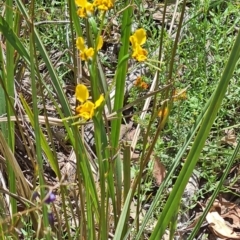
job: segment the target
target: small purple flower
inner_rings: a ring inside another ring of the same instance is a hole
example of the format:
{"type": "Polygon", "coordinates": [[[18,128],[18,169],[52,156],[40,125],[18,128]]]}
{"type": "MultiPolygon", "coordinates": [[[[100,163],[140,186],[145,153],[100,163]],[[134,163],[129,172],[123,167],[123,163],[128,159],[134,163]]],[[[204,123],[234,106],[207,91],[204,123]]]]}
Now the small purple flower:
{"type": "Polygon", "coordinates": [[[49,204],[55,201],[56,199],[55,193],[54,195],[51,191],[49,195],[48,193],[48,196],[46,200],[45,201],[46,204],[49,204]]]}
{"type": "Polygon", "coordinates": [[[50,225],[53,226],[54,226],[54,216],[52,212],[48,212],[48,220],[50,225]]]}

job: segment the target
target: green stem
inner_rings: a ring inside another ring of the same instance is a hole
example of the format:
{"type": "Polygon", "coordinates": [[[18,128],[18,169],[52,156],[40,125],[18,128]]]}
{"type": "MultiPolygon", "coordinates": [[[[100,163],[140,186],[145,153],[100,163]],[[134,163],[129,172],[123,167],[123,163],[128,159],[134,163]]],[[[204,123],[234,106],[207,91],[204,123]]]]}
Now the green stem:
{"type": "MultiPolygon", "coordinates": [[[[14,57],[13,59],[14,53],[14,49],[8,40],[7,39],[6,46],[6,74],[5,85],[7,92],[7,93],[11,100],[11,102],[10,102],[6,100],[6,107],[8,120],[7,127],[7,136],[8,144],[11,150],[14,152],[15,145],[14,130],[14,122],[10,121],[10,117],[14,115],[14,112],[10,105],[14,106],[14,57]]],[[[14,18],[13,11],[13,1],[11,0],[7,0],[6,3],[7,6],[6,11],[6,20],[10,28],[12,29],[14,28],[13,19],[14,18]]],[[[7,162],[8,174],[9,186],[10,190],[12,193],[16,193],[16,188],[15,175],[11,165],[10,166],[8,160],[7,162]]],[[[15,199],[11,197],[10,198],[12,214],[15,214],[17,211],[17,203],[15,199]]],[[[12,218],[13,222],[14,223],[16,219],[12,218]]]]}

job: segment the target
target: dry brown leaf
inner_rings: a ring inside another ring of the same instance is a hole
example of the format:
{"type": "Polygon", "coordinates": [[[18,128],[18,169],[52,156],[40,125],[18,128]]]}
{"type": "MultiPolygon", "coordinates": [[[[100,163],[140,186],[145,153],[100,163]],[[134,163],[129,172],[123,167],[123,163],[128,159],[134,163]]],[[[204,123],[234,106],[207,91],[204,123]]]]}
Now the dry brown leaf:
{"type": "Polygon", "coordinates": [[[206,217],[207,222],[208,220],[209,226],[212,231],[217,237],[231,239],[240,239],[240,235],[233,231],[233,229],[228,226],[225,222],[223,218],[220,216],[218,212],[214,211],[215,212],[209,212],[206,217]]]}
{"type": "Polygon", "coordinates": [[[228,221],[228,219],[231,219],[231,227],[233,228],[240,229],[240,210],[239,208],[237,209],[232,210],[227,213],[221,216],[224,218],[228,218],[225,220],[228,221]]]}
{"type": "Polygon", "coordinates": [[[160,186],[160,185],[163,181],[166,175],[166,170],[165,166],[161,163],[160,158],[155,156],[154,158],[153,175],[153,176],[155,180],[157,185],[160,186]]]}
{"type": "Polygon", "coordinates": [[[226,143],[232,146],[236,146],[237,144],[236,137],[234,129],[230,129],[225,131],[226,136],[221,139],[221,141],[222,143],[226,143]]]}

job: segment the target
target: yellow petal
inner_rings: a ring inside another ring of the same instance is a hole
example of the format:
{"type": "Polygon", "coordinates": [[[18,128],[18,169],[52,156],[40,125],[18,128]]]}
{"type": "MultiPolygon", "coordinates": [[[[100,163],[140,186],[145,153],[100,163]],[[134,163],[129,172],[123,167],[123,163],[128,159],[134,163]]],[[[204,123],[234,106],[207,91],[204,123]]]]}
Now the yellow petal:
{"type": "Polygon", "coordinates": [[[143,89],[147,89],[148,88],[148,84],[146,82],[142,82],[140,85],[141,88],[143,89]]]}
{"type": "Polygon", "coordinates": [[[78,37],[76,41],[76,45],[77,49],[81,50],[79,51],[84,51],[85,50],[84,39],[82,37],[78,37]]]}
{"type": "Polygon", "coordinates": [[[80,55],[81,60],[86,61],[90,59],[94,54],[94,52],[93,48],[88,48],[90,49],[83,49],[85,50],[81,52],[80,55]]]}
{"type": "Polygon", "coordinates": [[[76,112],[78,116],[83,118],[87,120],[90,119],[90,115],[88,111],[83,111],[85,110],[81,107],[84,105],[81,105],[76,108],[76,112]]]}
{"type": "Polygon", "coordinates": [[[90,49],[85,49],[84,53],[87,57],[87,59],[91,58],[94,54],[94,52],[93,48],[88,48],[90,49]]]}
{"type": "Polygon", "coordinates": [[[141,62],[146,60],[147,58],[147,56],[148,52],[139,45],[137,45],[137,46],[134,50],[132,56],[134,58],[138,61],[141,62]]]}
{"type": "Polygon", "coordinates": [[[82,84],[78,84],[76,87],[75,95],[77,100],[82,103],[84,103],[89,97],[89,92],[86,86],[82,84]]]}
{"type": "Polygon", "coordinates": [[[142,28],[137,30],[136,30],[134,34],[130,37],[130,42],[131,40],[132,45],[137,45],[135,44],[142,45],[146,42],[146,31],[142,28]]]}
{"type": "Polygon", "coordinates": [[[87,0],[75,0],[75,4],[80,7],[85,7],[87,3],[87,0]]]}
{"type": "Polygon", "coordinates": [[[93,5],[96,6],[100,5],[101,4],[101,0],[94,0],[93,5]]]}
{"type": "Polygon", "coordinates": [[[86,11],[88,15],[92,15],[92,14],[94,11],[94,7],[92,3],[87,2],[86,6],[85,7],[86,11]]]}
{"type": "Polygon", "coordinates": [[[79,56],[80,56],[81,60],[85,61],[88,60],[84,53],[85,52],[81,52],[79,56]]]}
{"type": "Polygon", "coordinates": [[[94,113],[94,104],[90,101],[86,101],[85,103],[81,105],[76,108],[76,113],[77,111],[78,115],[86,119],[87,120],[93,117],[94,113]]]}
{"type": "Polygon", "coordinates": [[[136,38],[132,35],[132,37],[131,35],[129,39],[132,45],[133,50],[136,46],[137,44],[137,42],[136,38]]]}
{"type": "Polygon", "coordinates": [[[136,30],[135,34],[134,34],[137,40],[137,43],[140,45],[144,44],[146,41],[146,31],[142,28],[137,30],[136,30]]]}
{"type": "Polygon", "coordinates": [[[78,116],[84,118],[85,120],[89,120],[90,118],[89,113],[85,112],[81,113],[79,113],[78,116]]]}
{"type": "Polygon", "coordinates": [[[97,46],[97,51],[98,51],[102,48],[103,44],[103,37],[101,36],[100,35],[97,46]]]}
{"type": "Polygon", "coordinates": [[[93,5],[98,7],[99,10],[106,11],[111,8],[113,7],[114,1],[112,0],[94,0],[93,5]]]}
{"type": "Polygon", "coordinates": [[[94,114],[94,105],[91,101],[87,101],[84,105],[84,107],[85,111],[89,113],[90,118],[92,118],[94,114]]]}
{"type": "Polygon", "coordinates": [[[82,18],[85,18],[87,16],[86,13],[85,9],[83,8],[79,8],[77,11],[77,15],[82,18]]]}
{"type": "Polygon", "coordinates": [[[101,94],[99,98],[95,103],[95,108],[94,106],[95,109],[99,107],[104,100],[104,96],[101,94]]]}

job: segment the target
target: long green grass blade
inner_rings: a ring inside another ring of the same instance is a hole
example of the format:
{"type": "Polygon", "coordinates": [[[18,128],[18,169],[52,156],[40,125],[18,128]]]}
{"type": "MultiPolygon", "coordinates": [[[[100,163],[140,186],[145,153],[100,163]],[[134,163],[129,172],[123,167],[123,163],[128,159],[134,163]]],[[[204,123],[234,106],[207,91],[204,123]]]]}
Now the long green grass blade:
{"type": "MultiPolygon", "coordinates": [[[[122,43],[119,54],[118,59],[118,64],[116,72],[116,84],[115,89],[114,104],[113,111],[116,111],[123,107],[124,93],[125,85],[127,70],[128,58],[125,57],[128,55],[129,45],[129,39],[131,32],[131,24],[132,20],[131,16],[134,8],[130,5],[132,1],[125,1],[125,9],[123,13],[122,22],[122,34],[121,43],[122,43]]],[[[116,206],[117,211],[115,216],[119,216],[121,212],[121,206],[122,184],[122,163],[118,154],[115,161],[115,166],[114,173],[116,184],[116,201],[117,199],[116,206]]],[[[118,148],[119,144],[120,128],[122,117],[122,112],[117,113],[117,118],[112,121],[111,130],[111,146],[115,153],[118,148]]]]}
{"type": "MultiPolygon", "coordinates": [[[[8,117],[7,128],[7,138],[8,144],[11,150],[14,152],[15,148],[15,131],[14,122],[10,121],[10,116],[14,116],[14,109],[11,107],[14,106],[14,71],[15,65],[13,56],[14,54],[14,49],[11,43],[8,39],[6,42],[6,79],[5,84],[6,94],[10,97],[6,101],[7,119],[8,117]]],[[[13,29],[14,27],[13,20],[14,16],[13,11],[13,1],[11,0],[7,0],[6,3],[8,7],[6,10],[6,21],[9,27],[9,29],[13,29]]],[[[9,183],[9,188],[12,193],[16,193],[16,187],[15,174],[10,163],[7,158],[8,177],[9,183]]],[[[12,214],[15,214],[17,211],[17,203],[15,199],[11,197],[10,199],[11,203],[12,214]]],[[[13,219],[13,222],[15,222],[15,219],[13,219]]]]}
{"type": "MultiPolygon", "coordinates": [[[[0,49],[0,83],[0,100],[1,104],[0,105],[0,116],[2,116],[6,114],[6,101],[5,92],[3,86],[5,86],[6,78],[6,71],[5,67],[3,53],[4,55],[4,51],[1,46],[0,49]]],[[[7,123],[0,123],[1,129],[3,133],[4,136],[7,136],[7,123]]]]}
{"type": "MultiPolygon", "coordinates": [[[[116,111],[123,107],[123,103],[124,97],[125,81],[126,81],[128,58],[125,57],[128,56],[129,46],[129,39],[131,32],[131,21],[132,23],[131,17],[133,9],[133,7],[128,5],[132,2],[130,1],[126,1],[125,4],[126,9],[124,11],[122,21],[122,34],[121,43],[122,43],[119,54],[118,59],[118,66],[116,72],[116,83],[115,92],[114,103],[114,107],[113,111],[116,111]]],[[[113,147],[114,148],[118,146],[119,137],[121,120],[121,113],[117,113],[117,119],[113,120],[112,123],[112,131],[111,140],[113,147]]]]}
{"type": "MultiPolygon", "coordinates": [[[[2,16],[0,16],[0,32],[2,32],[4,36],[11,45],[19,54],[25,60],[28,65],[30,64],[29,59],[30,58],[28,53],[26,49],[23,45],[19,39],[19,37],[15,34],[13,30],[9,25],[7,21],[6,22],[2,16]]],[[[13,59],[13,54],[12,57],[13,59]]]]}
{"type": "Polygon", "coordinates": [[[127,197],[125,201],[125,203],[123,207],[121,216],[120,216],[116,230],[115,235],[113,239],[114,240],[121,240],[122,238],[122,234],[125,224],[127,220],[126,218],[128,214],[129,210],[130,203],[131,199],[132,191],[131,188],[128,193],[127,197]]]}

